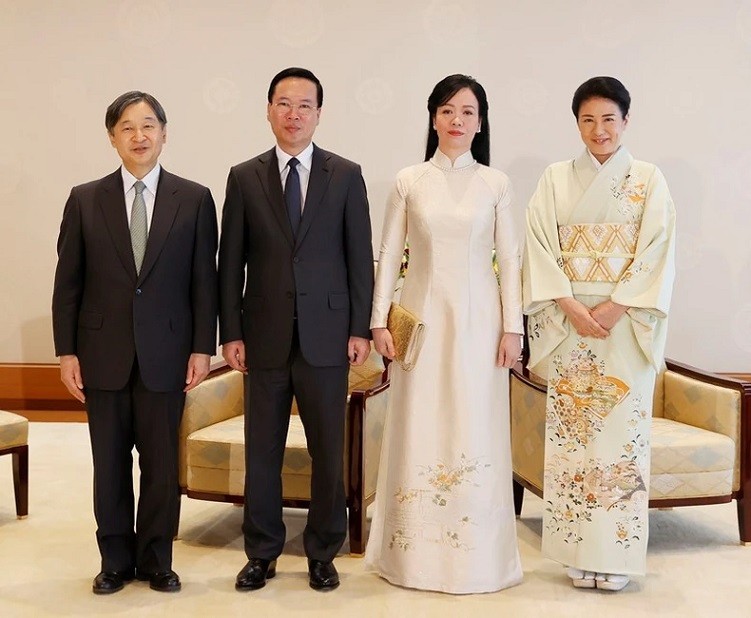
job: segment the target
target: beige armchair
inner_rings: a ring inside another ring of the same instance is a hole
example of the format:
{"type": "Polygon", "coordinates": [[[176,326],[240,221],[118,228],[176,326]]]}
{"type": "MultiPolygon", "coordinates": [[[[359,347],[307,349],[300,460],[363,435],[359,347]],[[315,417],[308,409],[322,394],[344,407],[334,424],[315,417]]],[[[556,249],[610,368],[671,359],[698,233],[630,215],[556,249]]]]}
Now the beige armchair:
{"type": "MultiPolygon", "coordinates": [[[[245,467],[244,452],[243,375],[224,367],[212,372],[206,380],[188,394],[180,430],[180,486],[189,498],[243,504],[245,467]]],[[[374,500],[382,436],[386,413],[389,381],[379,356],[373,353],[362,367],[350,367],[348,396],[345,418],[344,476],[349,519],[350,552],[354,554],[364,554],[366,542],[366,508],[374,500]]],[[[291,417],[282,471],[283,500],[285,507],[309,507],[311,463],[307,448],[303,426],[294,403],[291,417]]]]}
{"type": "Polygon", "coordinates": [[[0,410],[0,455],[12,455],[12,461],[16,513],[19,520],[28,517],[28,420],[22,416],[9,412],[0,410]]]}
{"type": "MultiPolygon", "coordinates": [[[[670,507],[737,502],[740,539],[743,544],[751,543],[751,383],[701,371],[667,359],[667,368],[656,379],[651,440],[651,472],[649,502],[650,507],[670,507]]],[[[543,484],[546,383],[518,365],[511,371],[511,429],[515,508],[517,515],[521,514],[524,488],[542,497],[543,484]]]]}

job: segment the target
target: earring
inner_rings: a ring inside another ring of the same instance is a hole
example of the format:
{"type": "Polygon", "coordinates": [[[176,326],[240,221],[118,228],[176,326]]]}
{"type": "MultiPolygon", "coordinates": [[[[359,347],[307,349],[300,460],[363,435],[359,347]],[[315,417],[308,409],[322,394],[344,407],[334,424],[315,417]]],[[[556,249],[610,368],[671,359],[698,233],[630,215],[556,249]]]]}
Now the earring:
{"type": "Polygon", "coordinates": [[[437,130],[436,127],[436,126],[437,125],[433,124],[432,128],[434,131],[437,130]]]}
{"type": "Polygon", "coordinates": [[[475,132],[477,133],[481,133],[481,127],[478,127],[477,131],[475,132]]]}

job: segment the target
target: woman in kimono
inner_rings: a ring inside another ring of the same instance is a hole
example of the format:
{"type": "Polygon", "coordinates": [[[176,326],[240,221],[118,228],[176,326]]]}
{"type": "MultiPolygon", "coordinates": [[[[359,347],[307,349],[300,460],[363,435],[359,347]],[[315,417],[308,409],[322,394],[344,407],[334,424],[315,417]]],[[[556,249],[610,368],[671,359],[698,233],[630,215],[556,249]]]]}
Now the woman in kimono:
{"type": "Polygon", "coordinates": [[[630,576],[644,574],[648,533],[648,506],[651,409],[655,376],[662,366],[668,313],[674,275],[674,208],[664,176],[655,165],[635,160],[620,142],[629,120],[630,95],[621,82],[611,77],[595,77],[582,84],[574,95],[572,107],[585,149],[578,158],[548,166],[528,207],[524,278],[524,298],[530,350],[529,369],[548,380],[546,419],[543,534],[543,554],[566,565],[575,587],[620,590],[628,584],[630,576]]]}
{"type": "Polygon", "coordinates": [[[518,554],[512,492],[509,425],[508,371],[520,355],[522,324],[520,249],[512,219],[509,181],[505,174],[489,167],[488,103],[483,87],[469,76],[452,75],[439,82],[428,99],[429,122],[426,161],[399,171],[386,209],[371,323],[376,350],[387,358],[394,358],[393,339],[386,326],[407,236],[409,240],[409,264],[399,303],[426,322],[423,346],[414,368],[408,372],[392,363],[389,411],[385,427],[375,509],[365,563],[390,582],[407,587],[453,593],[475,593],[495,591],[521,582],[522,573],[518,554]],[[491,259],[494,248],[499,269],[500,291],[491,259]]]}

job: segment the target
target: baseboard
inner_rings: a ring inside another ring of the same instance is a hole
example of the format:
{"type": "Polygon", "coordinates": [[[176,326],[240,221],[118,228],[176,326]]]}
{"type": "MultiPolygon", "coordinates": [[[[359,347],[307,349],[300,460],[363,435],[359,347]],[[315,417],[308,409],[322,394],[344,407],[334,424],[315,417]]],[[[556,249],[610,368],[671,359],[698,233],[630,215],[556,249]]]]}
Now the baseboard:
{"type": "MultiPolygon", "coordinates": [[[[16,412],[23,415],[31,421],[54,422],[86,422],[85,406],[71,396],[60,380],[59,366],[55,364],[28,364],[0,363],[0,409],[16,412]]],[[[743,372],[723,372],[719,374],[751,382],[751,374],[743,372]]],[[[224,366],[224,362],[212,363],[212,370],[216,371],[224,366]]]]}
{"type": "Polygon", "coordinates": [[[19,411],[32,420],[85,420],[84,405],[72,397],[60,380],[60,372],[58,364],[22,364],[0,363],[0,408],[11,411],[19,411]],[[71,411],[79,414],[70,416],[71,411]]]}

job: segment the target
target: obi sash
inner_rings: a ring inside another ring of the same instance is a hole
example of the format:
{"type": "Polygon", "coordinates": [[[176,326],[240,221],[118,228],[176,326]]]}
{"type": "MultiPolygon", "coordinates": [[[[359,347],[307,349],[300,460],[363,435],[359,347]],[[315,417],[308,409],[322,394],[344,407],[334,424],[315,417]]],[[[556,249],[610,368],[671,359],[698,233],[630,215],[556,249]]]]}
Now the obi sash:
{"type": "Polygon", "coordinates": [[[640,227],[639,223],[594,223],[562,225],[558,227],[562,264],[565,275],[573,282],[598,282],[617,283],[632,263],[634,258],[640,227]]]}

